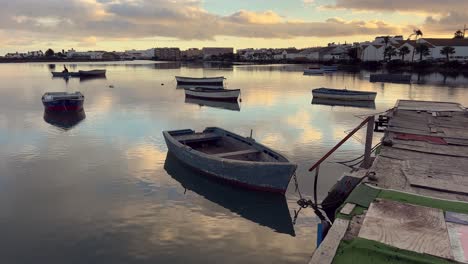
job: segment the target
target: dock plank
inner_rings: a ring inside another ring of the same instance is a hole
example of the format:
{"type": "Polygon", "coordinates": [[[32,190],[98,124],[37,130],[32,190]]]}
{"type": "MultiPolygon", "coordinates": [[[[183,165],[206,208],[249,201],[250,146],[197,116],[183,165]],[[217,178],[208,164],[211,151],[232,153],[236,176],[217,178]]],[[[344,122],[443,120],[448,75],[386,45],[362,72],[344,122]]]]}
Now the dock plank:
{"type": "Polygon", "coordinates": [[[396,202],[387,200],[377,199],[370,207],[367,213],[359,233],[359,237],[376,241],[399,248],[449,259],[453,259],[447,228],[442,210],[438,209],[396,202]]]}
{"type": "Polygon", "coordinates": [[[468,263],[468,256],[465,251],[466,246],[468,250],[468,245],[464,244],[463,241],[462,237],[464,233],[468,231],[468,226],[452,223],[447,223],[448,232],[450,240],[451,245],[451,249],[455,260],[462,263],[468,263]]]}
{"type": "Polygon", "coordinates": [[[347,220],[337,218],[333,224],[324,240],[318,249],[314,253],[308,264],[328,264],[332,263],[334,257],[337,249],[341,241],[344,236],[349,225],[349,221],[347,220]]]}
{"type": "Polygon", "coordinates": [[[346,205],[341,209],[340,213],[346,215],[350,215],[354,208],[355,208],[356,204],[352,203],[346,203],[346,205]]]}

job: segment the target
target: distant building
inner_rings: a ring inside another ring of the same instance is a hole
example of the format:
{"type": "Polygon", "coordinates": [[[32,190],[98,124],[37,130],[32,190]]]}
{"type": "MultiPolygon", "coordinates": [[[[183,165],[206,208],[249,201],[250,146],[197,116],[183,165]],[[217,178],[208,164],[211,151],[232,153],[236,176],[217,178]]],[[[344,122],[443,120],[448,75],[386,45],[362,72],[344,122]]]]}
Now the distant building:
{"type": "Polygon", "coordinates": [[[159,60],[172,61],[179,61],[181,58],[181,52],[179,48],[155,48],[154,51],[154,57],[159,60]]]}
{"type": "Polygon", "coordinates": [[[181,52],[181,57],[184,59],[192,60],[199,59],[203,58],[203,51],[197,48],[191,48],[187,50],[181,52]]]}
{"type": "Polygon", "coordinates": [[[127,59],[152,59],[155,55],[155,48],[151,48],[153,49],[141,50],[136,50],[134,49],[125,51],[125,56],[123,56],[127,59]]]}
{"type": "Polygon", "coordinates": [[[40,50],[38,51],[29,51],[26,53],[21,53],[17,52],[13,53],[7,53],[5,56],[5,58],[14,58],[18,59],[23,58],[36,58],[43,57],[44,55],[44,53],[40,50]]]}
{"type": "Polygon", "coordinates": [[[283,49],[279,52],[277,54],[273,55],[274,60],[286,60],[295,59],[300,56],[303,56],[298,54],[302,51],[295,49],[297,48],[286,48],[288,49],[283,49]]]}
{"type": "Polygon", "coordinates": [[[219,47],[204,47],[202,50],[203,55],[203,59],[212,59],[216,57],[233,56],[234,53],[233,48],[219,47]]]}
{"type": "Polygon", "coordinates": [[[80,59],[84,59],[99,60],[103,59],[103,54],[107,52],[103,51],[93,51],[79,52],[73,49],[71,49],[66,52],[65,53],[66,57],[69,58],[80,59]]]}

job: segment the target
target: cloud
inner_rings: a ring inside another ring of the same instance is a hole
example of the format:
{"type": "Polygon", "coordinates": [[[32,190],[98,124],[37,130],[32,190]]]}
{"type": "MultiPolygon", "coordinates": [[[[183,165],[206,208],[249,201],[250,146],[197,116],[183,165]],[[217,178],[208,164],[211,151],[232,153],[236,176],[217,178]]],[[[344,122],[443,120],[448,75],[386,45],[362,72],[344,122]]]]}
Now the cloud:
{"type": "Polygon", "coordinates": [[[338,36],[342,37],[358,35],[387,34],[399,33],[400,28],[381,21],[348,21],[332,19],[321,22],[307,22],[287,19],[272,11],[255,12],[246,10],[240,10],[232,14],[223,16],[211,13],[202,8],[202,2],[197,0],[73,0],[66,1],[56,0],[41,1],[39,5],[35,0],[21,0],[12,2],[3,3],[0,12],[0,30],[7,30],[15,32],[16,37],[20,38],[32,33],[41,35],[43,39],[59,39],[81,43],[86,36],[99,36],[99,39],[143,38],[156,37],[170,37],[182,40],[212,40],[218,36],[262,38],[329,37],[338,36]]]}
{"type": "Polygon", "coordinates": [[[336,4],[324,6],[327,8],[336,9],[349,9],[357,11],[372,11],[395,12],[408,12],[421,14],[426,16],[425,23],[416,27],[421,27],[425,33],[434,34],[445,34],[453,32],[463,26],[466,22],[466,17],[468,16],[468,12],[467,8],[468,4],[467,0],[447,0],[443,1],[439,0],[392,0],[391,2],[386,0],[336,0],[336,4]]]}

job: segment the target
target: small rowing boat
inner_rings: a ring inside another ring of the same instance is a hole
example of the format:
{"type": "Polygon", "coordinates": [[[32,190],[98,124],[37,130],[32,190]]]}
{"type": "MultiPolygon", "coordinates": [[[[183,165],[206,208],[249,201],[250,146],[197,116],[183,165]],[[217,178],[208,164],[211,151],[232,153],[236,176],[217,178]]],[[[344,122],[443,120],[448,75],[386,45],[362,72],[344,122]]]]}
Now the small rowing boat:
{"type": "Polygon", "coordinates": [[[53,77],[60,77],[64,78],[73,77],[78,77],[80,76],[78,72],[51,72],[53,77]]]}
{"type": "Polygon", "coordinates": [[[338,66],[336,65],[323,65],[322,68],[323,71],[326,72],[334,72],[338,70],[338,66]]]}
{"type": "Polygon", "coordinates": [[[258,143],[253,138],[246,138],[220,128],[210,127],[199,133],[189,129],[169,131],[164,131],[163,133],[169,152],[182,162],[196,170],[214,178],[231,184],[255,190],[281,193],[285,193],[291,178],[298,166],[290,162],[287,158],[275,151],[258,143]]]}
{"type": "Polygon", "coordinates": [[[94,69],[96,70],[83,71],[81,70],[78,72],[80,77],[96,77],[101,76],[101,77],[106,75],[106,70],[100,69],[94,69]]]}
{"type": "Polygon", "coordinates": [[[308,68],[304,70],[304,74],[315,75],[322,75],[324,72],[324,70],[320,68],[316,67],[310,67],[312,68],[308,68]]]}
{"type": "Polygon", "coordinates": [[[185,89],[184,88],[186,97],[199,98],[207,99],[207,100],[230,101],[237,101],[238,98],[240,94],[240,89],[211,89],[196,87],[198,88],[189,88],[185,89]]]}
{"type": "Polygon", "coordinates": [[[225,78],[223,76],[219,77],[209,77],[199,78],[189,77],[175,76],[178,85],[200,85],[219,86],[223,86],[223,83],[225,78]]]}
{"type": "Polygon", "coordinates": [[[42,97],[42,102],[44,106],[46,111],[79,111],[83,109],[84,95],[79,92],[70,93],[64,92],[47,92],[42,97]]]}
{"type": "Polygon", "coordinates": [[[316,88],[318,89],[313,89],[312,92],[314,98],[322,98],[338,100],[363,101],[374,101],[377,93],[376,92],[360,91],[342,89],[320,88],[316,88]]]}

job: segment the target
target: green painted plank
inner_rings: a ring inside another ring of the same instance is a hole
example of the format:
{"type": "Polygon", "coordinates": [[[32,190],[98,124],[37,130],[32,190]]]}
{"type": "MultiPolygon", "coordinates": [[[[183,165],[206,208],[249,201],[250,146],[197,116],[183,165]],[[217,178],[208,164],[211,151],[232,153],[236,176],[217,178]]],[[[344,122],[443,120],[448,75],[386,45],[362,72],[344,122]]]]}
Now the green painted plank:
{"type": "Polygon", "coordinates": [[[390,246],[378,242],[357,237],[348,241],[341,241],[338,248],[332,263],[335,264],[370,264],[379,263],[402,264],[423,264],[427,263],[436,264],[448,264],[454,262],[440,258],[428,255],[400,249],[390,246]]]}

